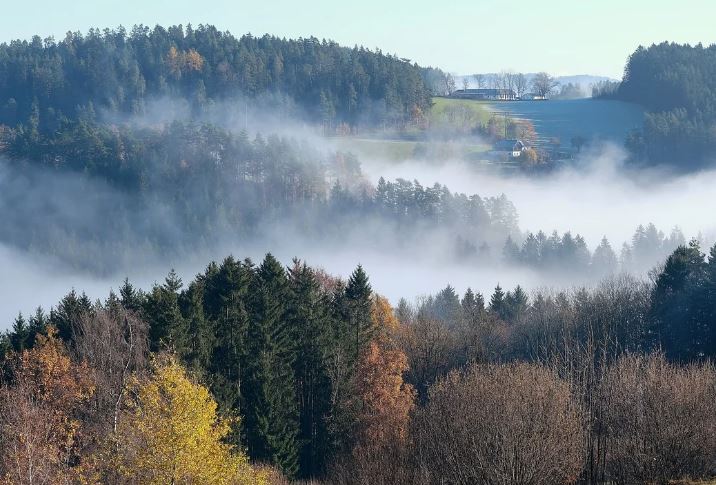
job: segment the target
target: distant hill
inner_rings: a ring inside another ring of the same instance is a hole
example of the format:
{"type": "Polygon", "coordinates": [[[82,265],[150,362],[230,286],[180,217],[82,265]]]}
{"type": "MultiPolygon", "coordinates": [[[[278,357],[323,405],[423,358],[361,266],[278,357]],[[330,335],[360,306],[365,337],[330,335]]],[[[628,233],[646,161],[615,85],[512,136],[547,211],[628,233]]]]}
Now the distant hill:
{"type": "Polygon", "coordinates": [[[705,47],[699,44],[695,46],[664,42],[646,47],[639,47],[629,58],[623,79],[618,90],[611,97],[643,105],[648,111],[643,131],[633,134],[628,141],[628,145],[636,159],[652,164],[670,165],[683,169],[699,169],[714,164],[713,148],[716,143],[716,46],[705,47]]]}

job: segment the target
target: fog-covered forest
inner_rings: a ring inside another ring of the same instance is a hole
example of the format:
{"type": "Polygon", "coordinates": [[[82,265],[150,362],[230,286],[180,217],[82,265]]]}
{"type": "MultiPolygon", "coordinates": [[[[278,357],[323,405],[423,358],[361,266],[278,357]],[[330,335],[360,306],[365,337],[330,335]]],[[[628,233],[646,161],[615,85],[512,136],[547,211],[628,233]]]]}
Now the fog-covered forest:
{"type": "MultiPolygon", "coordinates": [[[[544,124],[499,109],[499,103],[574,103],[548,72],[533,75],[540,86],[520,86],[524,99],[460,99],[453,73],[380,51],[311,37],[235,36],[210,25],[134,26],[0,43],[0,484],[140,483],[583,484],[679,483],[716,477],[716,240],[713,160],[708,149],[714,130],[713,47],[664,44],[638,48],[628,59],[622,82],[594,85],[595,103],[636,103],[644,126],[624,133],[620,144],[589,132],[566,140],[543,136],[544,124]]],[[[508,70],[495,77],[518,78],[508,70]]]]}

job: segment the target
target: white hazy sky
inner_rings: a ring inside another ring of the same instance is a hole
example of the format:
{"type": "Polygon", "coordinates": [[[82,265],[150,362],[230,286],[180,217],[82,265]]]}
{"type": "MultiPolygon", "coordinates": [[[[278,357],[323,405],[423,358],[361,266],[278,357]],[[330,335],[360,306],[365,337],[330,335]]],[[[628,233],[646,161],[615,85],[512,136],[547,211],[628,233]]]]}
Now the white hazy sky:
{"type": "Polygon", "coordinates": [[[364,0],[355,3],[330,0],[205,0],[200,2],[181,0],[36,0],[32,1],[0,0],[0,42],[34,35],[62,37],[68,30],[85,32],[89,27],[114,27],[121,24],[127,27],[137,23],[171,25],[209,23],[238,35],[249,32],[255,35],[267,33],[288,37],[311,36],[333,39],[345,45],[359,44],[412,59],[424,65],[434,65],[456,73],[490,72],[506,69],[529,72],[545,70],[557,75],[572,74],[594,74],[620,77],[627,57],[638,45],[664,41],[710,44],[716,42],[713,20],[716,16],[716,0],[546,0],[541,1],[456,0],[450,1],[364,0]]]}

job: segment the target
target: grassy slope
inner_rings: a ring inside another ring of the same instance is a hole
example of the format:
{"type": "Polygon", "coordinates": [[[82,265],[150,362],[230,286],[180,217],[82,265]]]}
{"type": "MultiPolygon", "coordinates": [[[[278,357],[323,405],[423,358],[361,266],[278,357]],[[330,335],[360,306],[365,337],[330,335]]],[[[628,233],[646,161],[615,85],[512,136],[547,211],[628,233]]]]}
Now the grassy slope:
{"type": "Polygon", "coordinates": [[[474,138],[470,136],[472,129],[487,122],[491,115],[488,103],[478,101],[441,98],[433,98],[433,105],[428,115],[429,127],[428,133],[419,134],[418,139],[402,139],[398,136],[387,138],[366,136],[337,138],[340,149],[351,150],[361,158],[368,157],[397,161],[401,161],[413,158],[426,157],[442,159],[451,158],[461,158],[475,160],[480,159],[482,154],[490,149],[489,145],[474,142],[474,138]],[[458,135],[466,135],[462,141],[441,141],[441,134],[458,135]],[[428,141],[419,140],[424,135],[432,140],[428,141]]]}
{"type": "Polygon", "coordinates": [[[431,128],[435,130],[443,130],[447,129],[455,131],[461,131],[470,130],[478,126],[486,124],[492,115],[489,102],[460,99],[438,98],[433,98],[433,105],[428,117],[431,128]]]}

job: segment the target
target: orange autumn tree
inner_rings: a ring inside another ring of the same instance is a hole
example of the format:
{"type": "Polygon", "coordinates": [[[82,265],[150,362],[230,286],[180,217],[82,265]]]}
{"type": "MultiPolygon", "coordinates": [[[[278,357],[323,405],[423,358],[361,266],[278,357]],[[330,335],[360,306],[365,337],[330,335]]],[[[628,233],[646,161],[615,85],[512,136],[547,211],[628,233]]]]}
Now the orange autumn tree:
{"type": "Polygon", "coordinates": [[[8,375],[0,389],[0,479],[1,483],[24,484],[45,484],[66,483],[79,478],[83,469],[79,454],[81,433],[79,415],[94,391],[87,367],[72,362],[64,345],[56,336],[56,329],[49,327],[46,336],[38,335],[36,344],[33,349],[11,356],[8,375]]]}
{"type": "Polygon", "coordinates": [[[357,390],[362,404],[357,418],[357,453],[403,444],[407,436],[410,413],[414,406],[415,390],[403,381],[403,374],[408,369],[407,358],[394,342],[394,335],[398,331],[399,323],[387,299],[376,295],[372,303],[371,316],[374,337],[368,345],[359,362],[357,372],[357,390]]]}

